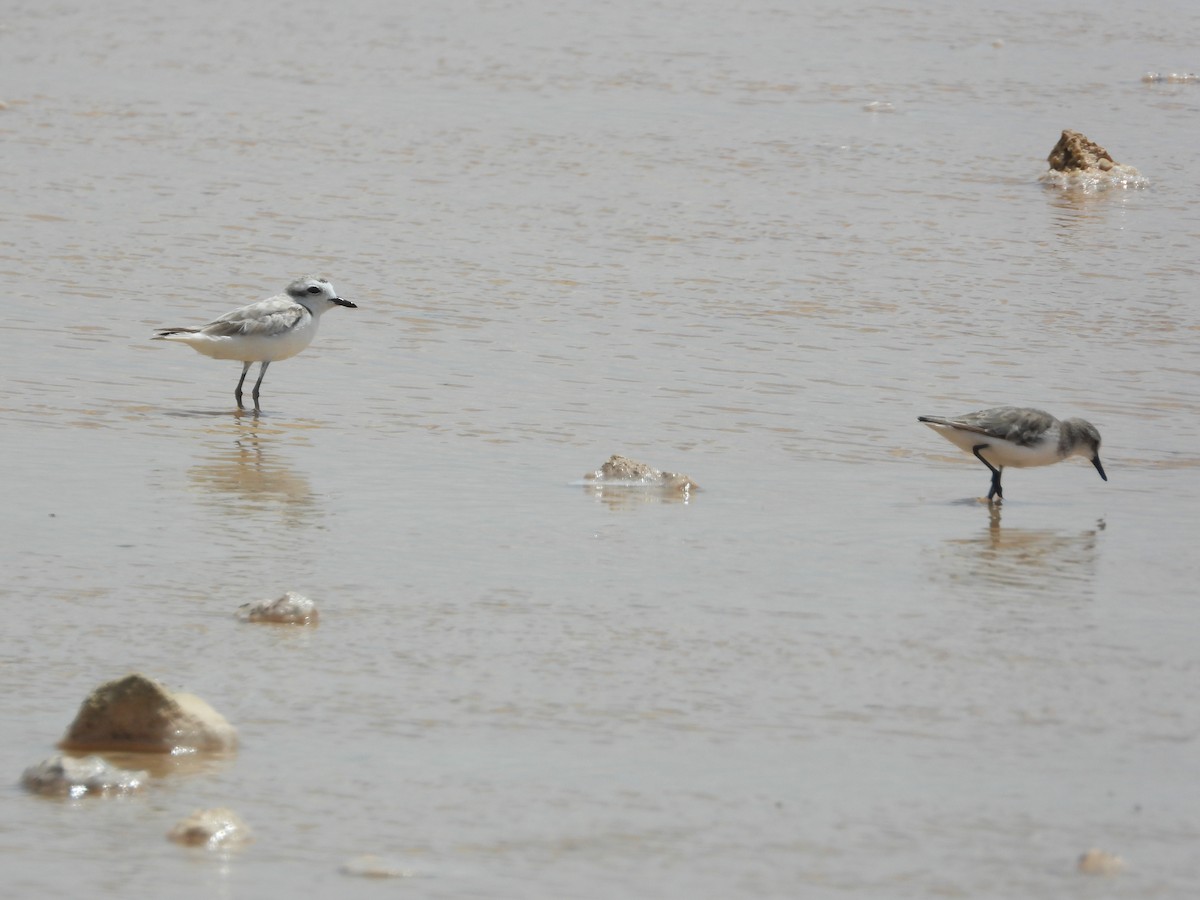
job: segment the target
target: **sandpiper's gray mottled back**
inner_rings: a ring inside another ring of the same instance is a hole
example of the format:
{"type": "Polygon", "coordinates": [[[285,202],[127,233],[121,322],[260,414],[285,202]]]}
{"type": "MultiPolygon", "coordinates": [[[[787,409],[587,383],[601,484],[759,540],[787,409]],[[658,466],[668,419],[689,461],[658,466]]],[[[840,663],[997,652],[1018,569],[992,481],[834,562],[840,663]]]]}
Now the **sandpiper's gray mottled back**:
{"type": "Polygon", "coordinates": [[[1091,462],[1103,480],[1108,481],[1099,457],[1100,434],[1092,424],[1080,418],[1060,420],[1039,409],[1005,406],[950,417],[920,416],[917,421],[924,423],[963,450],[972,454],[991,470],[992,478],[988,499],[1002,499],[1001,474],[1004,467],[1030,467],[1054,464],[1072,456],[1083,456],[1091,462]]]}

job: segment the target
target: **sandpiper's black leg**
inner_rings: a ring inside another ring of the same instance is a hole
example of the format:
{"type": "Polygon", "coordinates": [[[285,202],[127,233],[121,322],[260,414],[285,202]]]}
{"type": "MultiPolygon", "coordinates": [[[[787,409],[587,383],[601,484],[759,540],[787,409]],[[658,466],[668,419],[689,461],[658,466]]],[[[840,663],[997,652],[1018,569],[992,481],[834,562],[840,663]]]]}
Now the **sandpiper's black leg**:
{"type": "Polygon", "coordinates": [[[259,376],[253,388],[252,395],[256,411],[260,410],[259,402],[260,388],[267,369],[269,365],[269,361],[264,361],[261,363],[259,376]]]}
{"type": "Polygon", "coordinates": [[[243,394],[242,390],[244,381],[247,373],[252,363],[248,361],[244,363],[242,373],[235,391],[235,396],[239,410],[244,408],[242,400],[243,394]]]}
{"type": "Polygon", "coordinates": [[[1001,473],[1003,467],[997,468],[981,456],[980,451],[990,446],[986,444],[979,444],[972,448],[973,454],[991,471],[992,475],[991,488],[987,497],[988,501],[998,496],[1002,501],[1003,497],[1001,486],[1001,473]]]}
{"type": "Polygon", "coordinates": [[[994,496],[1003,501],[1003,496],[1000,481],[1002,468],[1001,470],[995,470],[992,477],[991,489],[988,495],[988,499],[992,500],[994,496]]]}

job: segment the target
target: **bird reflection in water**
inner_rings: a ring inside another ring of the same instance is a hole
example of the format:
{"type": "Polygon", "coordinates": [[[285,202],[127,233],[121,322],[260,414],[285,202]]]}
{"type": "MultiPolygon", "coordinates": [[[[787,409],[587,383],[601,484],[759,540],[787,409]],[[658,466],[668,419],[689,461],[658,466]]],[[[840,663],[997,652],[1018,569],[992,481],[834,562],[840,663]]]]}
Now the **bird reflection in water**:
{"type": "Polygon", "coordinates": [[[1106,527],[1102,518],[1091,528],[1075,533],[1060,530],[1002,527],[1003,508],[996,503],[985,507],[988,520],[986,527],[973,536],[948,540],[942,546],[942,554],[935,568],[946,578],[958,585],[981,590],[989,586],[1007,591],[1019,590],[1032,596],[1061,596],[1065,593],[1077,598],[1090,596],[1096,574],[1099,537],[1106,527]]]}
{"type": "Polygon", "coordinates": [[[252,414],[240,414],[223,419],[215,431],[220,438],[210,442],[207,456],[189,471],[190,480],[201,492],[232,512],[276,507],[282,510],[287,523],[298,524],[315,508],[316,497],[302,468],[278,451],[284,443],[302,441],[295,428],[268,424],[266,420],[252,414]],[[230,496],[238,502],[228,504],[230,496]],[[231,426],[234,440],[229,441],[231,426]]]}

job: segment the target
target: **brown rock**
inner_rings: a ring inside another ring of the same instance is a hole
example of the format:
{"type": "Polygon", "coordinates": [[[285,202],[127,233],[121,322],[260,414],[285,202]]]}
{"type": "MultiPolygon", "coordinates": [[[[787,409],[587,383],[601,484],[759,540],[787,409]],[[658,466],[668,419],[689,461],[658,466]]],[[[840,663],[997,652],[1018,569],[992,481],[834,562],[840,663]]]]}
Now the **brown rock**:
{"type": "Polygon", "coordinates": [[[173,693],[147,676],[132,674],[123,678],[103,684],[88,696],[59,745],[62,749],[78,751],[129,751],[162,753],[201,752],[229,752],[236,748],[236,732],[228,722],[201,698],[185,693],[173,693]]]}
{"type": "Polygon", "coordinates": [[[1064,130],[1059,140],[1047,158],[1051,168],[1057,171],[1108,171],[1116,163],[1105,149],[1081,133],[1069,130],[1064,130]]]}
{"type": "Polygon", "coordinates": [[[1050,168],[1040,176],[1039,181],[1051,186],[1086,192],[1102,191],[1114,188],[1140,189],[1149,186],[1149,180],[1133,166],[1115,162],[1105,149],[1079,132],[1064,130],[1058,142],[1048,156],[1050,168]]]}

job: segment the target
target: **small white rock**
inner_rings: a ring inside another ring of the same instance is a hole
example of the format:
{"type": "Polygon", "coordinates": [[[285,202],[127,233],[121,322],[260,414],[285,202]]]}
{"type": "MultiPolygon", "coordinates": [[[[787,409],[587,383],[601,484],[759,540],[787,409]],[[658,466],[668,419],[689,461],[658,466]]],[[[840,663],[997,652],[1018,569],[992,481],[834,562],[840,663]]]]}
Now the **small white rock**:
{"type": "Polygon", "coordinates": [[[125,794],[142,789],[150,778],[146,771],[125,770],[111,766],[100,756],[72,757],[59,754],[26,769],[22,776],[22,785],[34,793],[78,798],[86,795],[125,794]]]}
{"type": "Polygon", "coordinates": [[[196,811],[175,825],[168,834],[168,838],[174,842],[189,846],[204,846],[210,849],[224,849],[238,846],[252,840],[251,832],[237,814],[228,808],[210,808],[196,811]]]}
{"type": "Polygon", "coordinates": [[[1196,83],[1200,82],[1200,76],[1194,73],[1166,73],[1148,72],[1143,75],[1141,80],[1145,83],[1168,83],[1177,84],[1196,83]]]}
{"type": "Polygon", "coordinates": [[[415,876],[414,872],[401,866],[397,861],[368,854],[355,857],[348,860],[341,866],[341,873],[348,875],[369,878],[409,878],[415,876]]]}
{"type": "Polygon", "coordinates": [[[274,600],[261,600],[255,603],[240,605],[238,615],[242,621],[305,625],[317,623],[318,611],[314,601],[295,592],[288,591],[274,600]]]}
{"type": "Polygon", "coordinates": [[[645,464],[614,453],[599,469],[584,474],[584,481],[591,485],[599,486],[652,488],[677,492],[684,495],[700,489],[687,475],[657,470],[645,464]]]}

